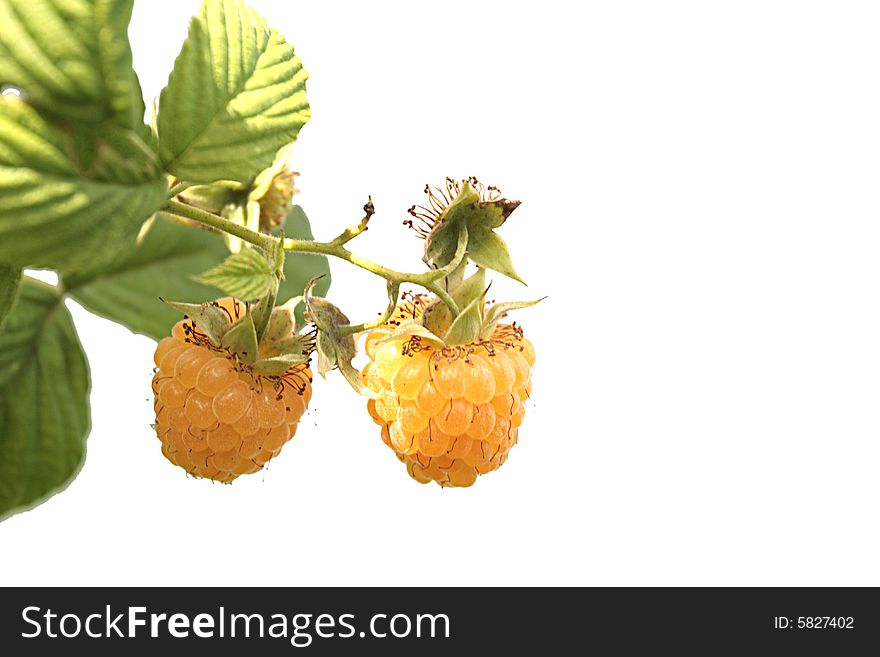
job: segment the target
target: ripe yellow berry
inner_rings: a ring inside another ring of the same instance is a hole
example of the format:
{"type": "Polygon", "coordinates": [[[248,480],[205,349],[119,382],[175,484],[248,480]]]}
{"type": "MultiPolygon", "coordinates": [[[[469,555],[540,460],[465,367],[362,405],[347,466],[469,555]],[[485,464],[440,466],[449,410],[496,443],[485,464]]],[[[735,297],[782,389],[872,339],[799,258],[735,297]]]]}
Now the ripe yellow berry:
{"type": "Polygon", "coordinates": [[[510,360],[503,351],[498,350],[486,355],[486,362],[492,370],[496,386],[496,395],[511,390],[516,379],[516,373],[513,365],[510,360]]]}
{"type": "Polygon", "coordinates": [[[425,359],[412,357],[407,359],[397,370],[391,381],[392,390],[400,399],[412,400],[416,399],[420,391],[429,377],[428,363],[425,359]]]}
{"type": "Polygon", "coordinates": [[[177,360],[175,366],[175,374],[182,385],[187,388],[195,388],[196,379],[203,365],[212,358],[211,352],[203,348],[191,348],[181,355],[177,360]]]}
{"type": "Polygon", "coordinates": [[[398,406],[396,397],[390,389],[384,389],[375,401],[375,408],[377,413],[384,421],[389,423],[394,421],[397,417],[397,412],[398,406]]]}
{"type": "Polygon", "coordinates": [[[254,395],[247,383],[239,379],[234,380],[213,397],[213,409],[219,421],[232,424],[239,420],[247,410],[250,404],[254,403],[254,395]]]}
{"type": "Polygon", "coordinates": [[[416,404],[422,412],[430,416],[436,415],[443,407],[447,401],[439,393],[431,381],[426,381],[419,392],[416,398],[416,404]]]}
{"type": "Polygon", "coordinates": [[[374,363],[371,362],[367,364],[362,372],[362,380],[364,385],[373,392],[381,392],[383,385],[383,379],[379,376],[374,363]]]}
{"type": "Polygon", "coordinates": [[[368,335],[364,348],[370,360],[362,372],[363,383],[377,395],[366,403],[370,416],[381,428],[382,439],[405,465],[411,477],[421,483],[434,481],[443,486],[471,486],[480,475],[496,470],[506,461],[509,451],[516,443],[525,412],[522,401],[528,398],[531,388],[531,367],[535,360],[534,348],[515,326],[498,325],[492,339],[481,343],[438,349],[423,343],[414,349],[406,337],[389,339],[393,326],[380,327],[368,335]]]}
{"type": "Polygon", "coordinates": [[[436,429],[434,425],[430,425],[418,435],[418,451],[424,455],[432,458],[441,456],[446,453],[449,448],[450,437],[446,434],[436,429]]]}
{"type": "Polygon", "coordinates": [[[465,433],[469,437],[475,440],[485,440],[491,433],[496,421],[496,415],[494,410],[490,404],[483,403],[475,407],[472,420],[465,433]]]}
{"type": "Polygon", "coordinates": [[[209,448],[216,452],[221,452],[231,450],[239,445],[242,440],[241,436],[237,433],[231,425],[225,424],[220,424],[206,432],[206,442],[209,448]]]}
{"type": "Polygon", "coordinates": [[[467,432],[472,422],[474,413],[474,406],[468,401],[462,398],[458,398],[448,401],[438,414],[434,416],[437,427],[446,434],[454,436],[462,435],[467,432]]]}
{"type": "Polygon", "coordinates": [[[261,427],[268,429],[272,429],[284,423],[286,412],[282,397],[270,387],[265,388],[254,396],[253,401],[257,406],[261,427]]]}
{"type": "Polygon", "coordinates": [[[409,357],[401,353],[400,341],[391,341],[382,344],[376,353],[375,363],[378,374],[384,381],[390,383],[394,375],[399,368],[409,360],[409,357]]]}
{"type": "Polygon", "coordinates": [[[366,353],[370,359],[375,359],[377,349],[380,345],[378,343],[390,334],[390,330],[380,327],[370,332],[367,336],[364,348],[366,353]]]}
{"type": "Polygon", "coordinates": [[[448,400],[464,396],[466,371],[464,360],[457,355],[452,358],[440,356],[432,364],[432,380],[440,395],[448,400]]]}
{"type": "Polygon", "coordinates": [[[406,430],[398,420],[391,424],[389,429],[390,439],[394,449],[399,453],[404,454],[411,454],[417,451],[418,444],[415,432],[406,430]]]}
{"type": "Polygon", "coordinates": [[[254,435],[260,428],[260,419],[259,412],[256,405],[251,403],[241,417],[232,424],[238,434],[244,437],[254,435]]]}
{"type": "Polygon", "coordinates": [[[186,417],[195,427],[202,428],[207,428],[213,426],[217,423],[218,419],[214,414],[212,410],[212,405],[213,399],[196,391],[189,391],[184,408],[186,417]]]}
{"type": "Polygon", "coordinates": [[[531,373],[531,369],[527,361],[518,350],[512,350],[508,353],[508,357],[513,364],[516,375],[514,386],[517,389],[521,388],[527,384],[530,378],[531,373]]]}
{"type": "MultiPolygon", "coordinates": [[[[311,373],[307,365],[296,365],[280,376],[256,375],[233,355],[213,344],[185,319],[174,326],[171,335],[158,343],[153,357],[157,367],[152,386],[155,394],[156,432],[162,444],[162,453],[172,462],[194,476],[227,483],[242,475],[257,472],[292,438],[311,397],[311,373]]],[[[245,314],[245,305],[229,297],[216,302],[234,320],[245,314]]]]}
{"type": "Polygon", "coordinates": [[[534,347],[530,341],[526,338],[522,336],[521,345],[521,353],[530,367],[534,366],[536,359],[536,355],[534,347]]]}
{"type": "Polygon", "coordinates": [[[403,430],[410,434],[415,434],[427,427],[430,417],[419,410],[415,403],[408,401],[403,401],[398,407],[397,415],[396,419],[403,430]]]}
{"type": "Polygon", "coordinates": [[[169,409],[183,408],[186,400],[188,389],[182,385],[178,379],[174,378],[170,378],[160,381],[157,392],[158,399],[162,406],[169,409]]]}
{"type": "Polygon", "coordinates": [[[159,363],[159,370],[163,372],[167,376],[173,375],[175,370],[176,363],[179,357],[192,348],[189,344],[181,343],[176,346],[165,351],[159,363]]]}
{"type": "Polygon", "coordinates": [[[231,366],[228,359],[220,356],[216,356],[207,361],[198,373],[196,380],[196,388],[205,395],[214,396],[236,380],[237,376],[235,369],[231,366]]]}
{"type": "Polygon", "coordinates": [[[172,337],[165,337],[158,344],[154,354],[154,362],[156,366],[160,365],[163,357],[174,348],[180,346],[180,342],[172,337]]]}
{"type": "Polygon", "coordinates": [[[463,397],[476,404],[485,403],[491,400],[495,395],[496,388],[495,379],[492,371],[485,359],[477,355],[471,355],[465,360],[464,375],[464,384],[463,397]]]}

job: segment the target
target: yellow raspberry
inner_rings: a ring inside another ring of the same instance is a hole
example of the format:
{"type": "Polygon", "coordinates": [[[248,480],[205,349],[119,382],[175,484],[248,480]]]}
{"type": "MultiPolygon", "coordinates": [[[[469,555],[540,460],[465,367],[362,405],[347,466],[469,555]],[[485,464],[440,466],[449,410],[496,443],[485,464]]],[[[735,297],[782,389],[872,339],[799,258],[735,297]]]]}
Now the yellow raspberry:
{"type": "MultiPolygon", "coordinates": [[[[171,336],[159,341],[154,356],[155,370],[153,389],[155,395],[156,431],[166,458],[192,475],[228,483],[241,475],[255,473],[280,452],[284,444],[292,438],[311,397],[311,372],[307,364],[293,366],[281,375],[272,376],[256,374],[233,354],[214,344],[188,319],[175,324],[171,336]]],[[[231,298],[224,298],[216,302],[234,321],[245,313],[244,304],[231,298]]]]}
{"type": "Polygon", "coordinates": [[[490,340],[468,345],[438,348],[406,336],[390,338],[395,324],[405,319],[418,317],[421,307],[398,308],[394,316],[397,321],[374,330],[366,337],[365,350],[371,361],[362,370],[362,382],[377,395],[366,403],[370,416],[381,428],[382,439],[405,465],[410,476],[421,483],[436,482],[442,486],[466,487],[472,485],[480,475],[493,471],[504,463],[510,450],[516,443],[525,412],[523,403],[531,392],[531,370],[535,360],[535,349],[516,326],[499,324],[490,340]]]}

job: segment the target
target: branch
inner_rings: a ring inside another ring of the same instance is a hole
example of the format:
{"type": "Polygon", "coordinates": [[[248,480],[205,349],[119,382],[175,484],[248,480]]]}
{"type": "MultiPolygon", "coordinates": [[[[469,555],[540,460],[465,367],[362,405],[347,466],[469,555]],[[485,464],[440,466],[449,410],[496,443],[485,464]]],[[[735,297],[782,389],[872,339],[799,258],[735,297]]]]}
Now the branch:
{"type": "Polygon", "coordinates": [[[272,236],[256,232],[222,217],[200,209],[172,199],[168,201],[163,209],[167,213],[186,218],[212,227],[235,236],[268,252],[272,252],[274,245],[280,240],[272,236]]]}

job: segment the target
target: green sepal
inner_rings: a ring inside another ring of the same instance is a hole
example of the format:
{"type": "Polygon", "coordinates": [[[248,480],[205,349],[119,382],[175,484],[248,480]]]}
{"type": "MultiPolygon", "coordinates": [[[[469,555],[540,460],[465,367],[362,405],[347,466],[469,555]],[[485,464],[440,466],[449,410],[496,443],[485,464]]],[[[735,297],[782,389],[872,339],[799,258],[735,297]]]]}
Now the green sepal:
{"type": "Polygon", "coordinates": [[[486,277],[486,271],[483,267],[478,267],[474,274],[467,278],[458,286],[449,292],[460,308],[467,306],[473,301],[484,296],[487,288],[486,277]]]}
{"type": "Polygon", "coordinates": [[[326,333],[319,332],[317,338],[316,344],[317,358],[317,368],[320,375],[326,380],[326,374],[336,367],[337,361],[337,353],[335,343],[331,340],[326,338],[326,333]]]}
{"type": "Polygon", "coordinates": [[[308,313],[318,330],[316,343],[318,358],[318,373],[325,378],[327,373],[336,367],[349,384],[361,395],[372,396],[372,392],[363,385],[359,372],[351,363],[357,353],[357,347],[353,334],[343,334],[339,329],[350,324],[348,317],[338,308],[326,299],[314,296],[312,292],[315,284],[320,277],[315,277],[304,290],[304,299],[308,313]]]}
{"type": "MultiPolygon", "coordinates": [[[[465,257],[457,266],[448,271],[444,281],[440,283],[445,285],[447,290],[456,288],[463,282],[469,260],[465,257]]],[[[462,231],[462,235],[464,235],[466,231],[462,231]]]]}
{"type": "Polygon", "coordinates": [[[435,269],[441,269],[453,261],[458,244],[460,227],[467,225],[467,215],[471,213],[475,205],[479,200],[479,193],[469,182],[465,182],[459,194],[445,210],[439,222],[432,230],[426,239],[424,261],[435,269]]]}
{"type": "Polygon", "coordinates": [[[462,275],[467,265],[467,250],[469,237],[467,224],[460,222],[454,231],[457,236],[455,250],[449,262],[438,269],[437,272],[446,274],[447,284],[451,287],[456,285],[461,282],[461,278],[455,275],[460,272],[462,275]]]}
{"type": "Polygon", "coordinates": [[[490,340],[499,321],[510,311],[534,306],[547,297],[543,297],[534,301],[504,302],[495,304],[486,309],[480,334],[481,339],[486,340],[490,340]]]}
{"type": "Polygon", "coordinates": [[[282,305],[275,307],[272,312],[263,339],[263,344],[270,345],[281,342],[297,331],[296,316],[296,309],[303,301],[303,296],[298,296],[289,300],[282,305]]]}
{"type": "Polygon", "coordinates": [[[257,334],[252,313],[248,312],[239,319],[226,333],[221,340],[220,345],[226,347],[238,357],[242,362],[253,365],[259,358],[259,350],[257,334]]]}
{"type": "Polygon", "coordinates": [[[435,335],[445,335],[452,323],[452,313],[443,301],[439,299],[434,299],[425,309],[419,321],[427,330],[435,335]]]}
{"type": "Polygon", "coordinates": [[[218,265],[201,274],[192,277],[195,281],[208,285],[214,286],[226,294],[242,300],[249,301],[262,297],[270,291],[275,280],[275,276],[266,258],[255,248],[249,247],[231,255],[218,265]]]}
{"type": "Polygon", "coordinates": [[[309,355],[314,347],[314,339],[309,335],[292,335],[284,339],[278,341],[272,344],[272,350],[276,351],[282,354],[309,355]]]}
{"type": "Polygon", "coordinates": [[[296,314],[297,308],[302,302],[302,297],[295,297],[284,304],[273,309],[266,329],[260,341],[261,347],[267,358],[284,357],[292,356],[296,359],[292,364],[307,362],[315,346],[314,338],[308,334],[301,335],[297,333],[296,314]]]}
{"type": "Polygon", "coordinates": [[[468,245],[468,254],[471,260],[479,265],[496,271],[525,285],[525,282],[515,271],[507,245],[501,237],[488,228],[484,227],[472,227],[468,245]]]}
{"type": "Polygon", "coordinates": [[[252,371],[256,374],[271,376],[278,376],[283,375],[289,368],[302,364],[307,363],[309,359],[308,355],[289,353],[273,357],[257,360],[252,367],[252,371]]]}
{"type": "MultiPolygon", "coordinates": [[[[521,203],[520,201],[504,199],[504,198],[493,201],[482,201],[478,204],[480,224],[489,228],[494,229],[503,225],[510,215],[521,203]]],[[[470,225],[476,225],[475,221],[470,225]]]]}
{"type": "Polygon", "coordinates": [[[454,320],[444,336],[445,343],[451,346],[471,344],[478,341],[483,321],[483,308],[485,300],[485,292],[465,306],[454,320]]]}
{"type": "Polygon", "coordinates": [[[402,322],[388,335],[378,341],[378,345],[403,337],[417,337],[426,342],[439,349],[445,348],[446,344],[443,339],[423,325],[418,320],[412,319],[407,319],[402,322]]]}
{"type": "Polygon", "coordinates": [[[280,283],[280,274],[273,274],[271,284],[267,293],[263,296],[252,306],[251,311],[256,332],[258,343],[262,341],[274,310],[280,283]]]}
{"type": "Polygon", "coordinates": [[[203,333],[215,344],[219,345],[230,327],[230,319],[226,312],[216,304],[209,303],[195,304],[163,300],[164,304],[177,311],[193,321],[198,329],[203,333]]]}
{"type": "MultiPolygon", "coordinates": [[[[487,288],[486,281],[486,270],[478,266],[477,271],[454,288],[449,289],[450,295],[460,309],[466,308],[474,299],[484,296],[487,288]]],[[[442,300],[437,299],[425,310],[422,323],[437,335],[446,335],[452,324],[454,319],[450,310],[442,300]]]]}

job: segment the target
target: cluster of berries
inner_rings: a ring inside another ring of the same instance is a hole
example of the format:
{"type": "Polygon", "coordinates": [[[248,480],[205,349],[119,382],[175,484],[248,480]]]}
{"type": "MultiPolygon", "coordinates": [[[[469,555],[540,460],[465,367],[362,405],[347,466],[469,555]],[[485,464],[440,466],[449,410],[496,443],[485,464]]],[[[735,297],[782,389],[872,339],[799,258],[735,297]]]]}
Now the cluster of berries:
{"type": "MultiPolygon", "coordinates": [[[[486,271],[491,269],[519,281],[505,243],[495,232],[520,204],[503,198],[499,190],[472,177],[458,181],[449,178],[439,187],[426,186],[427,202],[409,209],[413,219],[405,221],[425,242],[423,259],[432,271],[426,286],[431,295],[405,293],[399,301],[397,280],[407,275],[387,275],[391,299],[385,323],[368,331],[364,345],[369,361],[360,373],[351,363],[357,352],[354,334],[366,325],[352,325],[346,315],[329,301],[311,294],[316,278],[304,289],[304,296],[272,310],[278,287],[250,307],[230,297],[205,305],[169,303],[199,317],[178,322],[170,336],[159,343],[155,356],[156,430],[167,458],[193,475],[226,482],[261,469],[293,435],[312,395],[309,357],[317,349],[317,371],[322,375],[337,368],[352,386],[368,397],[367,412],[381,428],[381,436],[416,481],[448,487],[467,487],[504,464],[517,440],[530,394],[535,348],[515,323],[501,323],[510,311],[531,306],[541,301],[487,302],[486,271]],[[288,304],[302,300],[314,330],[311,337],[298,333],[288,304]],[[477,269],[466,277],[471,261],[477,269]]],[[[262,215],[280,216],[291,200],[293,175],[270,169],[258,187],[262,215]]],[[[330,244],[343,244],[364,230],[374,211],[370,201],[361,224],[330,244]]],[[[283,251],[268,257],[270,266],[283,263],[283,251]]]]}

